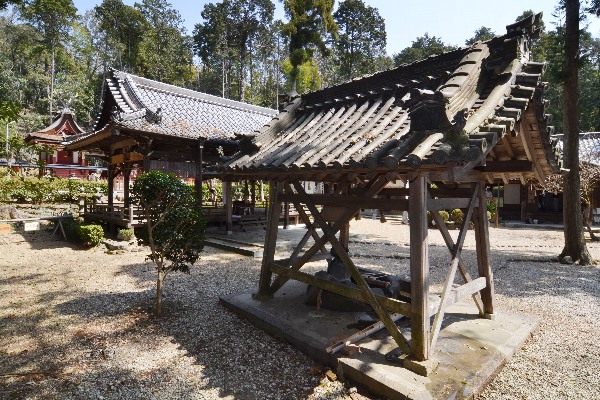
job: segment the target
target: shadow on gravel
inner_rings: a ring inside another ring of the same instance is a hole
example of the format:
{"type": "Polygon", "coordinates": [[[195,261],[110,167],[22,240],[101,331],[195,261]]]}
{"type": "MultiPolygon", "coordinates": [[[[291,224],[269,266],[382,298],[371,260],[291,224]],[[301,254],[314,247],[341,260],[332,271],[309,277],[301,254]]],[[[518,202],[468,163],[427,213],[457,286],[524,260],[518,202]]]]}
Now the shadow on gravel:
{"type": "Polygon", "coordinates": [[[13,243],[25,242],[29,244],[33,250],[41,250],[63,248],[69,248],[75,250],[88,250],[80,245],[64,240],[60,232],[58,232],[54,235],[52,234],[52,230],[39,230],[41,231],[27,232],[14,232],[10,234],[10,242],[13,243]]]}
{"type": "MultiPolygon", "coordinates": [[[[169,366],[180,362],[182,354],[171,352],[155,369],[155,374],[163,378],[165,396],[171,398],[191,398],[185,393],[178,393],[179,383],[232,400],[275,398],[305,398],[319,382],[319,377],[310,375],[311,362],[290,345],[275,340],[246,321],[229,312],[219,304],[219,296],[252,291],[258,279],[259,260],[240,258],[235,260],[223,261],[213,259],[208,262],[199,261],[189,275],[176,273],[168,276],[165,282],[165,297],[163,301],[163,316],[158,318],[153,315],[154,289],[136,292],[85,295],[59,304],[55,309],[60,315],[77,315],[92,324],[107,318],[124,321],[122,330],[111,332],[103,339],[103,343],[122,343],[151,348],[167,340],[177,345],[188,361],[182,361],[189,364],[183,375],[169,366]]],[[[149,398],[145,388],[145,372],[129,375],[126,390],[106,391],[105,398],[149,398]]],[[[133,264],[122,267],[115,277],[122,275],[133,278],[146,287],[154,282],[155,272],[151,264],[133,264]]],[[[107,361],[109,366],[99,366],[80,375],[81,382],[97,382],[95,390],[101,390],[100,385],[116,366],[107,361]]],[[[74,396],[94,392],[76,392],[71,387],[64,392],[74,396]]],[[[91,343],[88,347],[99,348],[91,343]]],[[[164,351],[158,346],[155,351],[164,351]]]]}
{"type": "MultiPolygon", "coordinates": [[[[108,285],[105,293],[76,292],[76,288],[41,294],[39,302],[59,303],[52,309],[37,307],[38,311],[25,315],[16,312],[0,320],[0,336],[14,340],[14,346],[0,355],[0,398],[96,398],[100,395],[107,399],[202,398],[201,391],[211,392],[211,396],[238,400],[275,398],[296,399],[305,398],[319,382],[319,376],[310,375],[311,361],[288,344],[278,341],[219,305],[219,297],[256,291],[261,261],[240,257],[221,257],[219,251],[207,250],[209,257],[200,260],[189,275],[174,273],[165,280],[164,317],[153,317],[155,269],[150,263],[129,264],[119,268],[112,279],[132,279],[137,290],[119,292],[119,285],[108,285]],[[48,339],[52,334],[66,337],[60,344],[48,339]],[[180,351],[164,348],[168,342],[175,344],[180,351]],[[50,319],[51,313],[58,314],[58,318],[50,319]],[[130,365],[142,363],[137,369],[130,365]],[[60,302],[61,295],[69,300],[60,302]],[[151,355],[153,360],[142,359],[151,355]]],[[[565,296],[584,294],[598,296],[599,268],[562,265],[550,259],[552,250],[521,252],[510,249],[492,249],[492,260],[497,292],[505,296],[524,297],[544,295],[565,296]]],[[[448,250],[441,246],[431,246],[431,283],[443,283],[450,260],[448,250]]],[[[10,295],[5,289],[18,282],[48,279],[42,272],[0,282],[4,295],[10,295]]],[[[465,262],[475,277],[475,251],[466,248],[463,254],[465,262]]],[[[386,245],[385,252],[406,254],[406,246],[386,245]]],[[[40,242],[40,249],[67,244],[61,241],[40,242]]],[[[373,256],[382,253],[376,244],[371,251],[373,256]]],[[[390,264],[406,261],[389,258],[390,264]]]]}

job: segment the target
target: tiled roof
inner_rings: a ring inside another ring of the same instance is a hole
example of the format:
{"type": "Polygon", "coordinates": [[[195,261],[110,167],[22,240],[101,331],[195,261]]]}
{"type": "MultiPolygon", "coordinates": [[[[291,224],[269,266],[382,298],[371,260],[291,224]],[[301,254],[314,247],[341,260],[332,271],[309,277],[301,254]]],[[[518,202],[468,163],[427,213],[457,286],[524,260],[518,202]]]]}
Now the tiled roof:
{"type": "Polygon", "coordinates": [[[528,62],[529,40],[537,35],[540,15],[507,27],[507,35],[397,68],[362,77],[343,84],[293,98],[281,113],[256,133],[252,143],[245,143],[242,151],[220,169],[224,173],[271,171],[313,171],[327,169],[362,169],[395,170],[434,167],[451,162],[467,162],[483,158],[502,136],[509,135],[526,110],[534,108],[542,143],[535,143],[547,150],[546,166],[556,167],[556,160],[551,147],[541,95],[545,87],[541,80],[545,64],[528,62]]]}
{"type": "Polygon", "coordinates": [[[74,137],[83,133],[84,129],[77,124],[71,110],[68,108],[64,108],[54,119],[50,125],[38,131],[29,133],[26,137],[25,141],[35,141],[58,144],[64,141],[64,137],[74,137]]]}
{"type": "MultiPolygon", "coordinates": [[[[102,112],[96,123],[94,131],[99,132],[110,126],[120,129],[148,132],[168,136],[174,136],[186,138],[203,138],[217,142],[234,141],[235,134],[253,131],[267,122],[276,114],[275,110],[218,97],[159,82],[112,69],[106,81],[107,94],[105,98],[102,112]]],[[[88,137],[94,133],[77,138],[81,140],[88,137]]]]}
{"type": "MultiPolygon", "coordinates": [[[[580,161],[600,166],[600,132],[585,132],[579,134],[579,159],[580,161]]],[[[557,145],[562,151],[563,147],[564,134],[553,135],[558,141],[557,145]]]]}

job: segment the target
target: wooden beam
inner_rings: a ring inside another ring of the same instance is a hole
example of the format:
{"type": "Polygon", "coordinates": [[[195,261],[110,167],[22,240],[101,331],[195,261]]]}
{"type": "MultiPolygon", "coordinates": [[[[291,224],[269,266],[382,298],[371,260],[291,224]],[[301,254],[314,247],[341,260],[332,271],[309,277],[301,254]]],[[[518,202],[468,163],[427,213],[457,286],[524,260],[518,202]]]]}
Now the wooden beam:
{"type": "Polygon", "coordinates": [[[522,140],[523,146],[528,158],[534,165],[534,171],[538,180],[543,183],[546,177],[546,176],[542,169],[539,165],[537,158],[536,152],[530,135],[530,131],[525,131],[520,136],[522,140]]]}
{"type": "Polygon", "coordinates": [[[417,176],[410,184],[409,188],[410,250],[411,296],[411,322],[412,354],[415,359],[419,361],[427,360],[430,356],[429,339],[430,325],[428,311],[429,275],[428,234],[426,202],[427,196],[427,176],[417,176]]]}
{"type": "Polygon", "coordinates": [[[202,200],[203,194],[203,159],[204,143],[204,139],[198,140],[197,147],[196,172],[195,183],[196,194],[200,207],[202,207],[203,199],[202,200]]]}
{"type": "Polygon", "coordinates": [[[528,160],[510,160],[508,161],[487,161],[486,164],[487,165],[475,167],[475,169],[485,173],[495,173],[499,172],[504,173],[509,173],[513,172],[515,173],[534,172],[534,166],[532,162],[528,160]]]}
{"type": "Polygon", "coordinates": [[[458,208],[460,209],[469,208],[470,200],[466,198],[443,198],[441,199],[427,199],[427,211],[436,211],[450,209],[454,209],[458,208]]]}
{"type": "Polygon", "coordinates": [[[118,149],[124,148],[137,145],[138,143],[137,141],[131,138],[126,138],[128,139],[121,140],[111,144],[110,147],[110,151],[113,152],[118,149]]]}
{"type": "MultiPolygon", "coordinates": [[[[276,263],[269,263],[270,268],[273,273],[314,286],[327,291],[338,294],[345,297],[365,303],[369,303],[361,289],[345,285],[334,281],[321,279],[311,274],[293,270],[276,263]]],[[[379,295],[374,295],[377,300],[386,310],[404,315],[410,317],[411,309],[410,304],[402,301],[379,295]]]]}
{"type": "Polygon", "coordinates": [[[449,306],[456,303],[461,301],[468,296],[472,296],[477,294],[486,287],[486,281],[485,277],[480,277],[456,288],[452,289],[448,296],[446,301],[446,305],[449,306]]]}
{"type": "Polygon", "coordinates": [[[474,169],[476,163],[472,162],[462,167],[458,167],[450,168],[444,171],[430,173],[430,179],[433,181],[462,182],[476,182],[485,179],[484,174],[474,169]]]}
{"type": "Polygon", "coordinates": [[[233,209],[232,188],[232,182],[225,182],[223,186],[223,190],[225,194],[225,201],[224,203],[226,219],[226,225],[227,235],[232,234],[233,225],[232,220],[233,209]]]}
{"type": "Polygon", "coordinates": [[[515,155],[507,135],[503,135],[501,139],[503,146],[507,152],[507,155],[508,153],[510,159],[514,159],[515,157],[515,155]]]}
{"type": "MultiPolygon", "coordinates": [[[[407,211],[409,207],[409,200],[399,199],[351,197],[346,197],[338,195],[317,194],[307,195],[316,205],[322,205],[331,209],[336,208],[345,209],[349,207],[379,209],[399,211],[407,211]]],[[[442,198],[440,199],[428,199],[427,204],[427,210],[436,210],[462,208],[467,208],[469,204],[469,198],[442,198]]],[[[290,202],[292,203],[298,201],[298,196],[294,193],[286,193],[281,195],[281,201],[290,202]]]]}
{"type": "Polygon", "coordinates": [[[118,154],[111,156],[110,161],[111,164],[118,164],[126,162],[136,162],[143,161],[145,157],[141,154],[137,152],[127,152],[129,153],[118,154]]]}
{"type": "MultiPolygon", "coordinates": [[[[327,194],[313,194],[308,195],[315,204],[332,207],[341,207],[345,208],[350,206],[360,208],[384,209],[389,210],[407,210],[408,204],[408,200],[379,198],[369,198],[350,196],[346,196],[327,194]]],[[[281,195],[282,201],[293,202],[298,200],[297,194],[293,193],[286,193],[281,195]]]]}
{"type": "Polygon", "coordinates": [[[109,164],[107,173],[108,187],[108,205],[111,206],[114,204],[114,187],[115,169],[115,165],[110,165],[109,164]]]}

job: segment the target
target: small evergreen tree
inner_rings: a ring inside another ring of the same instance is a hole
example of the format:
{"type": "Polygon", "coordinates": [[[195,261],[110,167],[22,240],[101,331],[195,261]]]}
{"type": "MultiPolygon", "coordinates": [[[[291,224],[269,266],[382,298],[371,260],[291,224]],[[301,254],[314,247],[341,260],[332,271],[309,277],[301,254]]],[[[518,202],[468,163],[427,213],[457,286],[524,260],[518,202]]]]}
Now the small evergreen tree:
{"type": "Polygon", "coordinates": [[[164,280],[168,274],[174,271],[189,273],[189,267],[198,260],[204,244],[205,221],[192,187],[188,186],[181,182],[173,175],[158,171],[151,171],[137,177],[132,190],[133,201],[142,208],[145,221],[144,226],[136,233],[139,243],[150,247],[151,254],[147,257],[156,264],[157,272],[156,315],[162,315],[162,296],[164,280]]]}

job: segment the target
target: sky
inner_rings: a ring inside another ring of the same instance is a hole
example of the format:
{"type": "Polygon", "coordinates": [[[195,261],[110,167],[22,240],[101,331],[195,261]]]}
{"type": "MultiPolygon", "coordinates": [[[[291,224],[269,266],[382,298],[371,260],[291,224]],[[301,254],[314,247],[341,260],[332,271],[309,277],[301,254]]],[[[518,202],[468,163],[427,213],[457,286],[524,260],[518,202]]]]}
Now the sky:
{"type": "MultiPolygon", "coordinates": [[[[506,34],[506,25],[514,22],[517,17],[527,10],[543,13],[547,29],[553,29],[552,22],[558,22],[552,15],[558,0],[504,0],[500,1],[478,0],[432,0],[426,1],[404,0],[364,0],[365,4],[377,8],[381,16],[385,19],[387,36],[387,49],[389,56],[409,46],[416,38],[425,34],[438,37],[446,44],[464,46],[465,41],[474,36],[475,30],[483,26],[490,28],[498,35],[506,34]]],[[[170,0],[171,5],[181,13],[188,34],[192,33],[194,26],[202,20],[200,13],[205,5],[212,1],[170,0]]],[[[101,0],[74,0],[75,5],[81,14],[101,3],[101,0]]],[[[600,37],[600,19],[591,16],[589,29],[593,36],[600,37]]],[[[275,0],[276,8],[275,18],[286,20],[281,2],[275,0]]],[[[136,0],[124,0],[124,4],[133,5],[136,0]]]]}

